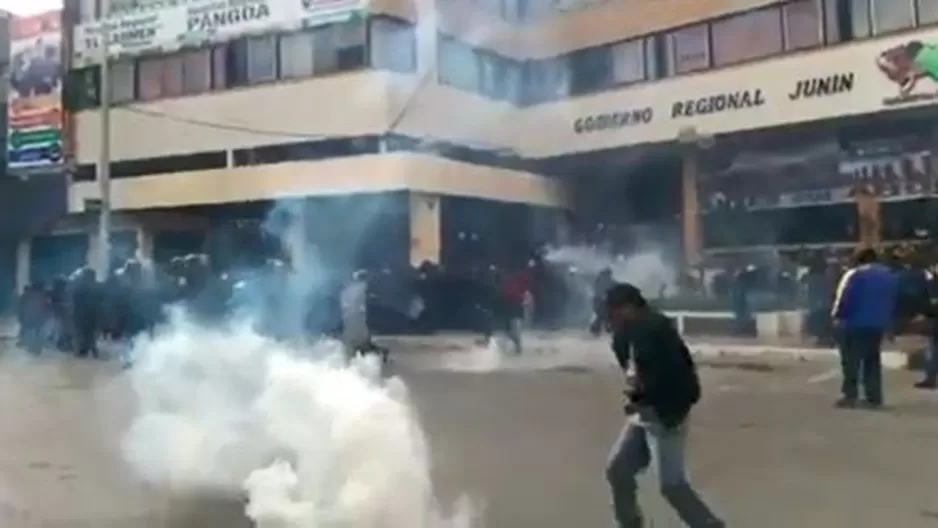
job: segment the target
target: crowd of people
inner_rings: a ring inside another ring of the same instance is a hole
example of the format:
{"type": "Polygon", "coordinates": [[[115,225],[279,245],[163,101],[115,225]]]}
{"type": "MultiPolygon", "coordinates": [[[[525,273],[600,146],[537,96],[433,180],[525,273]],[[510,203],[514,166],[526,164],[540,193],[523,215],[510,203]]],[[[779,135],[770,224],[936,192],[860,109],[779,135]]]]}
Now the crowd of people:
{"type": "Polygon", "coordinates": [[[488,339],[499,333],[507,336],[517,352],[521,349],[521,321],[562,319],[562,294],[548,291],[570,289],[564,277],[545,277],[545,268],[534,261],[514,272],[491,266],[468,273],[454,273],[429,263],[410,270],[361,270],[345,274],[328,274],[318,270],[314,276],[303,276],[285,260],[269,259],[265,264],[247,269],[216,269],[206,254],[194,254],[175,258],[161,267],[131,259],[121,263],[105,281],[98,281],[94,270],[84,267],[45,283],[29,284],[21,294],[18,303],[19,344],[34,355],[53,349],[83,357],[102,357],[98,344],[108,343],[125,352],[136,335],[151,331],[167,320],[171,307],[180,307],[201,324],[218,324],[242,316],[250,318],[258,331],[273,338],[286,340],[331,337],[343,340],[352,350],[386,352],[372,342],[371,333],[423,333],[451,329],[472,329],[488,339]],[[544,299],[535,315],[534,295],[544,299]],[[550,300],[557,309],[551,311],[550,300]]]}

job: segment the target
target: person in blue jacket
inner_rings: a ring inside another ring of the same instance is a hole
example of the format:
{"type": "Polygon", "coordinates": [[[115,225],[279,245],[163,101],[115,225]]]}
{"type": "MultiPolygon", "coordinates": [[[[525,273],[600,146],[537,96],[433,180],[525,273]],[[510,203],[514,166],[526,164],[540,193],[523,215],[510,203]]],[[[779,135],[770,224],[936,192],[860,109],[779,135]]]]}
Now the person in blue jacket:
{"type": "Polygon", "coordinates": [[[883,406],[881,347],[884,336],[894,322],[898,292],[898,279],[894,271],[878,261],[877,251],[867,247],[856,254],[854,267],[846,271],[839,281],[832,309],[832,318],[839,333],[841,362],[843,378],[842,387],[842,398],[837,402],[837,406],[851,408],[856,406],[858,399],[858,386],[861,376],[866,404],[875,409],[883,406]]]}

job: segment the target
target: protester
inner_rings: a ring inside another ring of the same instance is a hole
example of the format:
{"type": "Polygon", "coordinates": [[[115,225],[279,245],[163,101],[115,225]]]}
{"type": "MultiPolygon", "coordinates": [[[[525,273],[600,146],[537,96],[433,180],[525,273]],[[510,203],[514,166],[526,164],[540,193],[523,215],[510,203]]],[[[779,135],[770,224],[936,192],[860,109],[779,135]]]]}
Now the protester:
{"type": "Polygon", "coordinates": [[[18,316],[20,327],[20,341],[22,346],[31,353],[37,355],[41,353],[43,348],[42,330],[48,315],[48,304],[42,286],[37,284],[31,284],[26,287],[20,297],[18,305],[18,316]]]}
{"type": "Polygon", "coordinates": [[[607,267],[600,271],[595,280],[593,287],[593,312],[589,328],[590,333],[594,336],[599,337],[603,332],[607,324],[606,309],[606,295],[615,283],[611,269],[607,267]]]}
{"type": "Polygon", "coordinates": [[[882,341],[894,322],[898,292],[898,280],[896,274],[886,266],[878,262],[878,256],[875,250],[867,248],[859,251],[855,258],[855,265],[842,276],[836,290],[831,316],[839,333],[841,362],[843,378],[842,387],[842,398],[836,402],[837,407],[851,408],[856,406],[858,399],[858,387],[861,375],[866,405],[879,409],[883,404],[881,352],[882,341]]]}
{"type": "Polygon", "coordinates": [[[690,412],[701,396],[701,389],[695,366],[689,351],[670,319],[649,306],[639,290],[628,283],[612,286],[607,295],[607,313],[614,332],[612,346],[619,364],[627,373],[626,406],[627,422],[612,450],[605,474],[611,488],[616,519],[620,528],[640,528],[645,524],[636,497],[637,485],[636,476],[651,463],[655,464],[663,496],[676,511],[684,523],[692,528],[719,527],[725,526],[700,498],[687,480],[685,465],[688,420],[690,412]]]}
{"type": "Polygon", "coordinates": [[[71,304],[74,308],[72,312],[73,321],[72,325],[75,330],[75,347],[77,356],[99,358],[99,353],[97,344],[100,328],[103,298],[101,285],[97,283],[94,270],[85,267],[78,270],[73,274],[71,284],[71,304]]]}

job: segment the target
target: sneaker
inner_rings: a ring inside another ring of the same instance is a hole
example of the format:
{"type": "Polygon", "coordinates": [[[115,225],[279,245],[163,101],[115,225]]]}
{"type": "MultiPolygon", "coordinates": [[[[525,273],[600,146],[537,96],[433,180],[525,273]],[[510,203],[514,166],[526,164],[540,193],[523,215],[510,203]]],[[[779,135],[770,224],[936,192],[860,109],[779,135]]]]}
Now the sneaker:
{"type": "Polygon", "coordinates": [[[841,409],[851,409],[856,408],[857,404],[857,400],[852,398],[841,398],[835,402],[834,407],[841,409]]]}
{"type": "Polygon", "coordinates": [[[920,389],[931,390],[938,389],[938,380],[930,380],[926,379],[916,383],[913,387],[920,389]]]}

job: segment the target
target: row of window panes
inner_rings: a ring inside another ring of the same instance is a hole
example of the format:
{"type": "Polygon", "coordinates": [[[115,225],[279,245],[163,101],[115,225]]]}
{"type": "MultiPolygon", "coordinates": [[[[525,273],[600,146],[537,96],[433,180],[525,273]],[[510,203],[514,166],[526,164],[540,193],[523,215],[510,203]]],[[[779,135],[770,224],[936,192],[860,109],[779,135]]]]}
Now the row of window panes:
{"type": "Polygon", "coordinates": [[[796,50],[814,47],[822,43],[823,16],[816,0],[798,0],[780,7],[776,6],[683,28],[667,33],[580,50],[557,58],[523,63],[495,55],[441,35],[439,48],[440,82],[465,90],[478,92],[494,98],[526,103],[538,102],[599,91],[619,86],[746,61],[780,53],[784,50],[796,50]]]}
{"type": "Polygon", "coordinates": [[[437,0],[441,3],[458,3],[498,17],[512,23],[522,23],[543,21],[563,13],[579,11],[607,2],[609,0],[437,0]]]}
{"type": "Polygon", "coordinates": [[[938,23],[938,0],[848,0],[851,17],[851,31],[854,38],[862,38],[879,35],[911,28],[922,25],[938,23]]]}
{"type": "Polygon", "coordinates": [[[502,56],[490,51],[477,49],[461,41],[439,34],[438,43],[438,70],[437,74],[439,82],[467,91],[480,93],[494,99],[516,102],[521,102],[522,86],[522,70],[519,62],[502,56]]]}
{"type": "MultiPolygon", "coordinates": [[[[938,0],[793,0],[785,3],[716,19],[664,33],[581,50],[557,58],[523,63],[516,62],[503,67],[517,71],[509,79],[519,84],[508,91],[519,95],[501,98],[529,103],[539,102],[599,91],[622,85],[730,65],[847,40],[858,39],[920,25],[938,23],[938,0]]],[[[482,51],[451,41],[440,47],[441,82],[490,95],[480,66],[482,51]]]]}
{"type": "MultiPolygon", "coordinates": [[[[359,21],[320,27],[295,33],[245,38],[214,47],[114,63],[110,71],[111,101],[116,104],[139,100],[143,101],[202,93],[208,91],[252,85],[282,79],[301,78],[370,66],[375,68],[407,73],[416,71],[416,36],[411,24],[382,16],[372,18],[367,22],[359,21]]],[[[86,89],[84,100],[96,103],[95,89],[86,89]]],[[[84,83],[96,84],[95,78],[86,74],[84,83]]]]}

